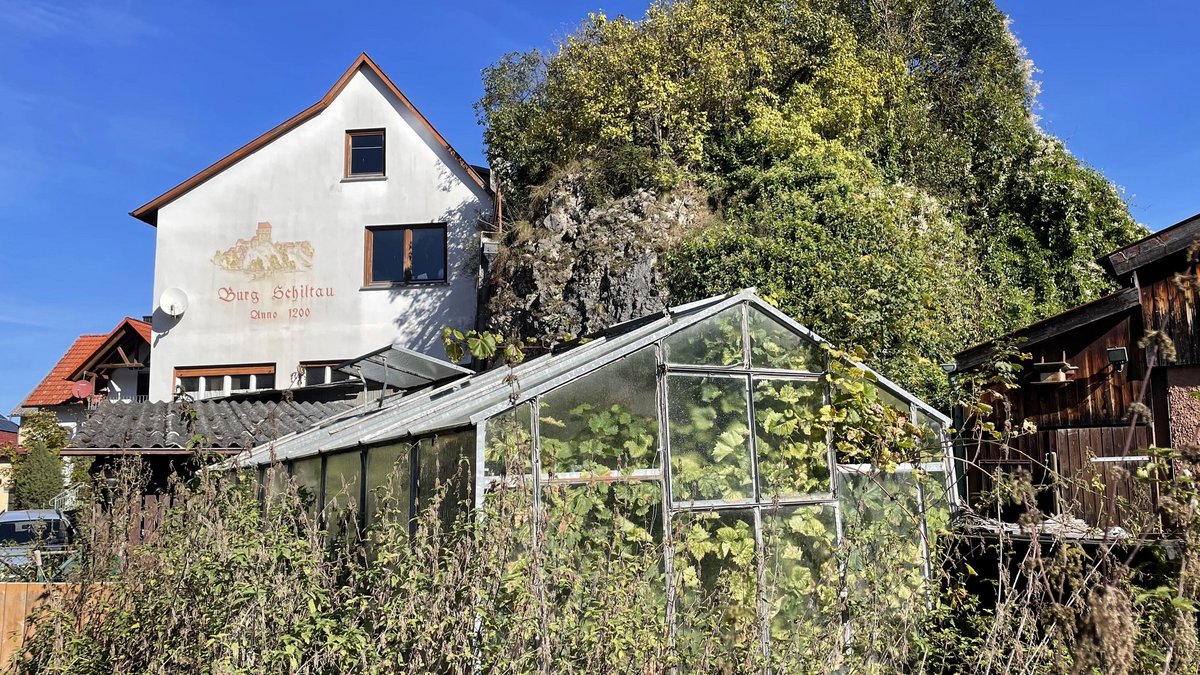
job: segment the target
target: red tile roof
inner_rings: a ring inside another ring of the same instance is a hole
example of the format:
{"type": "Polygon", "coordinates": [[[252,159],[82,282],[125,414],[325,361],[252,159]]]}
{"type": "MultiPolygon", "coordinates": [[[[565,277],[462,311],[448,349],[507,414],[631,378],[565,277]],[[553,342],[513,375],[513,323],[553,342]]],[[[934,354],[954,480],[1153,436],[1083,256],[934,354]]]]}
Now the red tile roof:
{"type": "Polygon", "coordinates": [[[149,344],[152,339],[152,329],[149,323],[126,316],[113,330],[106,334],[90,334],[80,336],[37,387],[25,399],[19,407],[53,406],[65,403],[74,398],[71,393],[73,382],[69,378],[101,349],[107,345],[128,325],[149,344]]]}
{"type": "Polygon", "coordinates": [[[139,334],[149,343],[152,341],[152,327],[150,323],[128,317],[126,317],[124,322],[127,322],[136,329],[139,334]]]}
{"type": "Polygon", "coordinates": [[[111,353],[127,334],[126,329],[133,331],[149,345],[151,341],[151,324],[128,317],[125,317],[90,353],[70,370],[65,373],[64,377],[73,381],[77,381],[86,375],[85,369],[94,367],[108,357],[111,353]]]}
{"type": "Polygon", "coordinates": [[[66,378],[106,340],[107,334],[80,335],[50,372],[21,403],[21,407],[53,406],[67,402],[73,398],[71,391],[73,382],[66,378]]]}

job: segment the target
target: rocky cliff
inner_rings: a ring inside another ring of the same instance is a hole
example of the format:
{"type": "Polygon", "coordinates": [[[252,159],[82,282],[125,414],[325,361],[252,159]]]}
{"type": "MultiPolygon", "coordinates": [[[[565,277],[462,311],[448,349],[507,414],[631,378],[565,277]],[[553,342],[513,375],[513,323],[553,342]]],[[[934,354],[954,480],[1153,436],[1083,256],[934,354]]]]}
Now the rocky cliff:
{"type": "Polygon", "coordinates": [[[518,224],[509,234],[493,269],[489,324],[496,331],[525,338],[552,339],[568,335],[587,335],[614,324],[666,308],[670,300],[660,264],[660,255],[687,230],[702,225],[710,216],[701,199],[686,190],[660,196],[646,189],[597,207],[588,207],[580,177],[569,175],[555,182],[540,201],[530,222],[518,224]]]}

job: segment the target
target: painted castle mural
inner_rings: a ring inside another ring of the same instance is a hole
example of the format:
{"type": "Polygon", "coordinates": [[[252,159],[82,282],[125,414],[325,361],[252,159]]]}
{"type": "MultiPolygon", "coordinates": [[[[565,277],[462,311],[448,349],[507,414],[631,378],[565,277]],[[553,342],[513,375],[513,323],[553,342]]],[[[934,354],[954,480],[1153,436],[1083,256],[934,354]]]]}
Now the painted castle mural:
{"type": "Polygon", "coordinates": [[[282,273],[306,271],[312,268],[314,255],[313,245],[308,241],[274,242],[272,236],[272,225],[268,222],[259,222],[255,233],[250,239],[240,239],[231,247],[223,251],[217,251],[212,258],[212,263],[223,269],[246,274],[255,279],[282,273]]]}

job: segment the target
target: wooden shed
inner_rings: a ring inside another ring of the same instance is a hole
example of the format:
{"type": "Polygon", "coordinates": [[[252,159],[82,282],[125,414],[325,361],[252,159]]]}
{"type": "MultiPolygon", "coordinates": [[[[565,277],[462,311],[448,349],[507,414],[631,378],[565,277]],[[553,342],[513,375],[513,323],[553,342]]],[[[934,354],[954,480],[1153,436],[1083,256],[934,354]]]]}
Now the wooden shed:
{"type": "MultiPolygon", "coordinates": [[[[1200,402],[1190,394],[1200,391],[1200,342],[1196,335],[1196,253],[1191,247],[1200,235],[1199,214],[1105,256],[1098,261],[1121,287],[1113,293],[958,353],[955,373],[961,375],[988,366],[1002,345],[1012,345],[1033,357],[1020,363],[1019,388],[1007,393],[1008,405],[997,406],[991,421],[1021,425],[1027,420],[1037,429],[1003,444],[962,442],[968,498],[977,505],[991,489],[996,472],[1029,471],[1038,490],[1038,507],[1043,513],[1072,515],[1100,528],[1119,526],[1138,531],[1152,519],[1157,497],[1149,485],[1133,477],[1148,459],[1147,448],[1200,444],[1200,402]],[[1145,336],[1155,330],[1165,336],[1165,350],[1143,345],[1145,336]],[[1140,402],[1148,406],[1153,418],[1131,416],[1131,407],[1140,402]]],[[[1020,514],[1009,508],[1001,514],[1007,520],[1020,514]]]]}

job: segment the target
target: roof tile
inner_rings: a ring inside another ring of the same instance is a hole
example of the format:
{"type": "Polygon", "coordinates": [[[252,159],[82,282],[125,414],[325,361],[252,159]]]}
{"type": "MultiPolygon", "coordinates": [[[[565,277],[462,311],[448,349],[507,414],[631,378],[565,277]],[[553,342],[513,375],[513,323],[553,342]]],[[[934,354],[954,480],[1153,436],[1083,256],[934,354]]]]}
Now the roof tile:
{"type": "Polygon", "coordinates": [[[80,365],[107,339],[107,334],[89,334],[79,336],[48,374],[22,402],[21,407],[53,406],[69,402],[74,398],[71,391],[73,382],[65,378],[80,365]]]}
{"type": "Polygon", "coordinates": [[[153,449],[186,448],[194,433],[206,436],[208,446],[214,448],[248,448],[306,428],[328,417],[352,408],[351,402],[320,403],[287,401],[271,402],[221,399],[200,401],[190,405],[197,414],[190,433],[182,417],[184,408],[181,403],[151,402],[102,402],[80,427],[69,447],[75,449],[153,449]]]}

